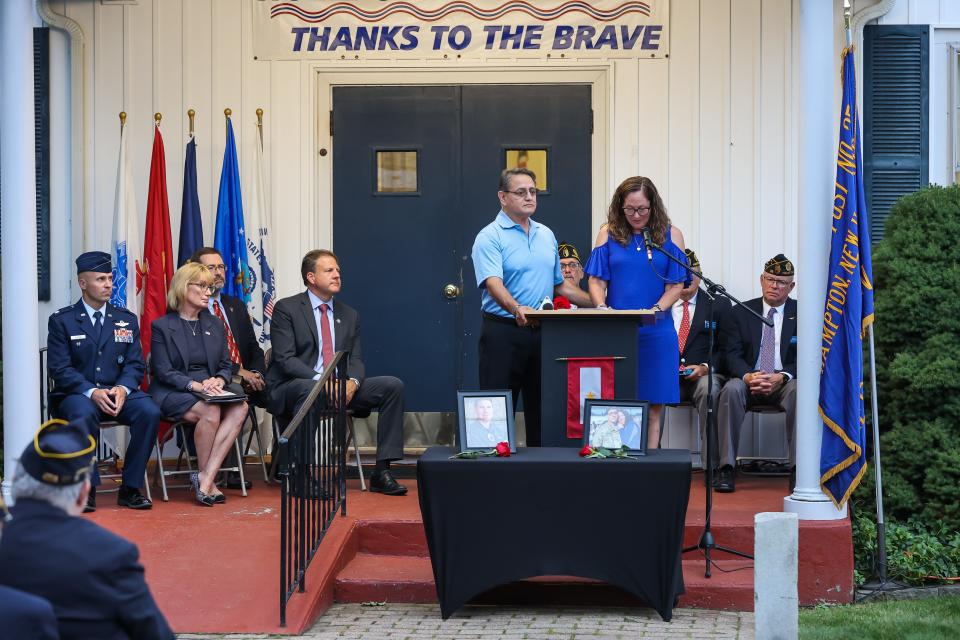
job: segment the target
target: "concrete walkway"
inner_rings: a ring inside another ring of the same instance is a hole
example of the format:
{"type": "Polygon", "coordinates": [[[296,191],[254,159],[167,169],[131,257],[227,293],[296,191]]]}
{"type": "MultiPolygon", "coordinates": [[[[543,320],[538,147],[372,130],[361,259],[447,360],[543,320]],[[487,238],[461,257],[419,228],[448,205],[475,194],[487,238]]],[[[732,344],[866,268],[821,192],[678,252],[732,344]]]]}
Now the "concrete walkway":
{"type": "MultiPolygon", "coordinates": [[[[672,622],[664,622],[652,609],[466,606],[444,622],[440,617],[438,604],[386,604],[382,606],[366,606],[358,604],[338,604],[329,609],[303,636],[285,636],[292,639],[371,639],[418,640],[427,639],[520,640],[665,639],[708,639],[753,640],[754,613],[750,612],[734,612],[692,609],[675,609],[672,622]]],[[[228,640],[260,640],[279,636],[264,634],[242,634],[214,635],[182,634],[177,637],[183,640],[217,638],[228,640]]]]}

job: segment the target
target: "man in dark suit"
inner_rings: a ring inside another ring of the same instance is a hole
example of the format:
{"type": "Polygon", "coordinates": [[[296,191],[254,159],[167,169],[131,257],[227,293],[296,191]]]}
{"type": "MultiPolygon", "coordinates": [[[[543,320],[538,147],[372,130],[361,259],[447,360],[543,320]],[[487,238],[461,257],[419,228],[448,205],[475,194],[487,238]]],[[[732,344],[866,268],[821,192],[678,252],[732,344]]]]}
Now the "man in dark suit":
{"type": "Polygon", "coordinates": [[[733,324],[726,346],[726,358],[730,379],[724,386],[719,399],[718,419],[720,454],[720,468],[717,488],[718,492],[733,492],[735,488],[734,472],[741,425],[747,409],[756,405],[778,406],[785,411],[789,459],[792,467],[795,459],[796,389],[797,362],[796,357],[797,301],[788,297],[795,286],[793,264],[781,253],[766,263],[760,279],[763,295],[744,304],[774,324],[771,328],[740,307],[733,309],[733,324]]]}
{"type": "MultiPolygon", "coordinates": [[[[0,620],[3,626],[3,630],[9,637],[27,640],[58,640],[59,636],[56,617],[52,607],[45,599],[20,590],[0,585],[0,620]]],[[[0,494],[0,540],[2,540],[2,530],[9,517],[5,503],[0,494]]]]}
{"type": "Polygon", "coordinates": [[[281,300],[275,305],[271,326],[272,360],[267,375],[271,414],[288,417],[294,415],[337,351],[348,352],[346,393],[347,407],[356,410],[376,410],[380,413],[377,425],[377,463],[370,482],[371,490],[391,495],[404,495],[408,489],[396,481],[389,469],[391,461],[403,458],[404,385],[397,377],[383,376],[366,378],[361,349],[359,317],[357,311],[333,297],[341,290],[340,268],[335,254],[327,250],[312,250],[304,256],[301,266],[302,279],[307,288],[305,292],[281,300]]]}
{"type": "MultiPolygon", "coordinates": [[[[94,426],[92,417],[76,422],[53,420],[45,423],[22,453],[13,477],[12,494],[15,501],[11,519],[0,542],[0,584],[44,598],[54,609],[61,638],[87,638],[110,639],[128,638],[169,640],[174,637],[163,615],[158,608],[145,581],[137,547],[128,541],[87,520],[75,517],[82,512],[90,489],[89,481],[96,444],[89,432],[94,426]]],[[[4,627],[0,634],[5,636],[9,629],[4,627]]]]}
{"type": "MultiPolygon", "coordinates": [[[[91,418],[92,436],[99,438],[99,421],[114,420],[130,426],[130,438],[125,454],[122,484],[118,493],[118,504],[133,509],[150,509],[153,503],[140,492],[150,453],[156,438],[161,412],[149,395],[139,390],[145,371],[137,317],[126,309],[109,304],[113,286],[110,254],[96,251],[84,253],[76,259],[81,300],[52,314],[48,323],[48,372],[53,382],[50,397],[51,414],[70,421],[91,418]]],[[[95,468],[87,511],[95,510],[95,487],[101,482],[95,468]]]]}
{"type": "MultiPolygon", "coordinates": [[[[240,300],[222,292],[225,281],[225,264],[219,251],[213,247],[203,247],[194,252],[188,261],[202,264],[210,271],[214,279],[208,305],[209,311],[224,323],[234,374],[246,392],[250,403],[261,408],[266,408],[268,400],[264,375],[266,370],[265,357],[253,328],[253,324],[245,304],[240,300]]],[[[238,472],[228,472],[227,486],[231,488],[240,488],[240,478],[238,472]]],[[[247,481],[247,489],[251,488],[251,483],[247,481]]],[[[231,450],[230,457],[236,457],[231,450]]]]}
{"type": "MultiPolygon", "coordinates": [[[[722,367],[725,340],[722,332],[729,330],[731,309],[728,301],[724,298],[710,299],[707,294],[699,289],[700,278],[692,275],[689,283],[681,292],[680,298],[673,306],[671,311],[679,343],[680,398],[683,403],[692,401],[698,411],[702,451],[707,445],[706,429],[709,407],[715,406],[722,387],[727,380],[722,367]],[[712,309],[715,327],[712,365],[709,357],[710,322],[712,309]],[[712,377],[712,395],[707,394],[711,375],[712,377]]],[[[699,260],[694,251],[688,248],[685,252],[690,266],[694,270],[700,271],[699,260]]],[[[718,441],[714,439],[711,459],[716,463],[719,459],[718,441]]]]}

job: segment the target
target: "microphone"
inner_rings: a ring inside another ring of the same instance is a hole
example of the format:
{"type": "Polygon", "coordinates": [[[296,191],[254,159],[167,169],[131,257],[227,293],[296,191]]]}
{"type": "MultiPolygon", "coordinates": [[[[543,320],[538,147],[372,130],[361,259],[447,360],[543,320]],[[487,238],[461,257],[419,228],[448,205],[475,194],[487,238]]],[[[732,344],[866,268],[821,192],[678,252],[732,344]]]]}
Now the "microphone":
{"type": "Polygon", "coordinates": [[[644,241],[646,248],[646,252],[648,260],[652,262],[652,249],[651,251],[652,241],[650,232],[649,227],[644,227],[642,230],[644,241]]]}
{"type": "Polygon", "coordinates": [[[550,297],[546,296],[541,303],[538,310],[554,310],[554,304],[550,297]]]}

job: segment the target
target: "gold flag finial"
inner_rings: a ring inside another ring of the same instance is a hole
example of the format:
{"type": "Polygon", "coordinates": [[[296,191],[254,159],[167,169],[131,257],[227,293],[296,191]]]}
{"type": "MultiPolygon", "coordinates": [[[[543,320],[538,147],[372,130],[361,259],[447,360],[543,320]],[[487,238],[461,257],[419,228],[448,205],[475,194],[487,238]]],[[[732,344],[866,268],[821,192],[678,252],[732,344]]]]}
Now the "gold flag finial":
{"type": "Polygon", "coordinates": [[[154,114],[155,124],[159,126],[160,122],[161,122],[162,116],[160,112],[157,112],[154,114]]]}
{"type": "Polygon", "coordinates": [[[257,108],[256,111],[257,118],[259,127],[262,127],[264,110],[261,108],[257,108]]]}
{"type": "Polygon", "coordinates": [[[230,118],[232,114],[232,110],[230,108],[226,108],[224,111],[224,114],[226,118],[230,118]]]}
{"type": "Polygon", "coordinates": [[[189,120],[189,134],[192,138],[194,135],[194,124],[196,111],[192,108],[187,111],[187,113],[189,120]]]}
{"type": "Polygon", "coordinates": [[[125,123],[127,116],[127,115],[125,111],[121,111],[119,114],[120,124],[121,122],[121,128],[125,127],[125,123]]]}

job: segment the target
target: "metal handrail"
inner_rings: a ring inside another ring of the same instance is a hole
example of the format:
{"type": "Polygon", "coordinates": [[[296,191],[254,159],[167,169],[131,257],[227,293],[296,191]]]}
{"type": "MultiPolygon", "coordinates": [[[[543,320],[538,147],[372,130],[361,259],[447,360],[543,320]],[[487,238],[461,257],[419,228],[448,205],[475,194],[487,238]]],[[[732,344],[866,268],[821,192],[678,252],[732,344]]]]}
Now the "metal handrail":
{"type": "Polygon", "coordinates": [[[280,523],[280,626],[285,626],[287,605],[295,591],[304,592],[306,572],[336,514],[346,515],[346,368],[347,352],[337,352],[331,363],[316,382],[294,417],[278,437],[277,455],[283,462],[278,469],[277,476],[281,489],[280,523]]]}

